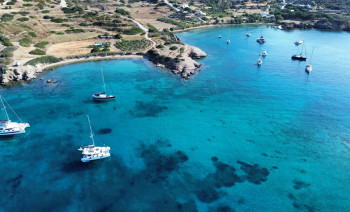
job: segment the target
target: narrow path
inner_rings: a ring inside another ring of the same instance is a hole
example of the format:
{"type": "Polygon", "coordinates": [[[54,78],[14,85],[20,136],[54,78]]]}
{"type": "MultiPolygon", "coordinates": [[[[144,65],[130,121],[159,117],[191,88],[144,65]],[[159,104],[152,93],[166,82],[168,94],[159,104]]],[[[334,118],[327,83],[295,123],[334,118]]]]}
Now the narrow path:
{"type": "Polygon", "coordinates": [[[150,49],[156,46],[156,42],[154,41],[150,38],[149,37],[149,30],[140,23],[137,21],[131,18],[126,17],[122,17],[124,18],[132,21],[142,29],[145,33],[145,39],[146,39],[152,42],[152,46],[148,49],[150,49]]]}
{"type": "Polygon", "coordinates": [[[173,9],[177,12],[178,12],[180,11],[181,10],[173,6],[173,4],[169,3],[169,1],[168,0],[164,0],[164,3],[168,5],[169,7],[173,9]]]}

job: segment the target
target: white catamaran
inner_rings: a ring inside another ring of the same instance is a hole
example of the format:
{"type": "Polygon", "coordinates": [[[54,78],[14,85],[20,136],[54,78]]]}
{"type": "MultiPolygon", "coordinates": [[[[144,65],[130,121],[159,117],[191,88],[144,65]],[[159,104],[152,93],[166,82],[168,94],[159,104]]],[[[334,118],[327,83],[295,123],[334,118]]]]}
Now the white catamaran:
{"type": "Polygon", "coordinates": [[[0,136],[12,136],[26,133],[25,129],[31,126],[27,123],[23,123],[22,121],[10,106],[2,96],[1,94],[0,97],[1,102],[6,118],[7,119],[0,120],[0,136]],[[4,102],[7,104],[12,111],[17,117],[20,121],[19,123],[15,122],[12,122],[9,118],[4,102]]]}
{"type": "Polygon", "coordinates": [[[108,146],[101,147],[97,147],[94,145],[94,141],[93,134],[90,121],[89,116],[87,116],[90,129],[90,137],[92,141],[92,145],[84,146],[79,148],[78,151],[82,151],[83,158],[82,156],[81,161],[84,162],[90,162],[90,161],[102,159],[110,157],[110,147],[108,146]]]}
{"type": "Polygon", "coordinates": [[[107,95],[106,92],[106,87],[105,83],[104,76],[102,68],[101,69],[103,84],[104,92],[97,93],[93,94],[93,100],[98,101],[104,101],[111,100],[115,100],[115,96],[113,95],[107,95]]]}

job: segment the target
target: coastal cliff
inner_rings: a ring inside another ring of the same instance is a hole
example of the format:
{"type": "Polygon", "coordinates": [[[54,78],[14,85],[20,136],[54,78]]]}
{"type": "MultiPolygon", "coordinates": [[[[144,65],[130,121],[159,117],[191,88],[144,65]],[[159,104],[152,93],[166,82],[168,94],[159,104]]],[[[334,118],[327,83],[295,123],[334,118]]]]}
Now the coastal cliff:
{"type": "Polygon", "coordinates": [[[40,65],[35,66],[27,65],[25,66],[21,66],[5,70],[3,70],[1,75],[0,76],[0,80],[1,84],[6,84],[12,81],[20,81],[25,80],[23,81],[28,81],[32,79],[35,79],[39,73],[41,73],[43,70],[40,65]]]}
{"type": "Polygon", "coordinates": [[[145,56],[148,59],[159,67],[164,67],[172,71],[172,73],[181,75],[181,77],[185,79],[189,79],[191,75],[195,74],[197,69],[203,65],[193,59],[200,59],[206,57],[207,55],[205,52],[198,48],[193,46],[187,45],[185,44],[183,47],[183,52],[182,54],[178,56],[173,58],[171,57],[167,57],[158,53],[157,51],[153,49],[148,51],[145,56]]]}

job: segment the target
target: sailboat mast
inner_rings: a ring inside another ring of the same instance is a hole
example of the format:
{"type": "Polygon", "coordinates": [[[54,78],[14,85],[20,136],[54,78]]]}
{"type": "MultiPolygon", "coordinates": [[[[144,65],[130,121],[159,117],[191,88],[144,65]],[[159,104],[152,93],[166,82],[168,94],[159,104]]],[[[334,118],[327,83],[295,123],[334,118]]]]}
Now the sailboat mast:
{"type": "Polygon", "coordinates": [[[9,117],[7,112],[6,107],[4,104],[3,99],[1,94],[0,96],[1,102],[4,109],[7,120],[9,120],[9,117]]]}
{"type": "Polygon", "coordinates": [[[88,114],[87,117],[90,129],[90,138],[92,139],[93,145],[94,147],[94,141],[92,129],[90,121],[88,114]]]}
{"type": "Polygon", "coordinates": [[[106,93],[106,87],[105,83],[103,70],[101,66],[102,77],[103,83],[104,92],[106,93]]]}
{"type": "Polygon", "coordinates": [[[314,47],[313,47],[311,56],[310,60],[310,64],[311,64],[313,55],[314,47]]]}

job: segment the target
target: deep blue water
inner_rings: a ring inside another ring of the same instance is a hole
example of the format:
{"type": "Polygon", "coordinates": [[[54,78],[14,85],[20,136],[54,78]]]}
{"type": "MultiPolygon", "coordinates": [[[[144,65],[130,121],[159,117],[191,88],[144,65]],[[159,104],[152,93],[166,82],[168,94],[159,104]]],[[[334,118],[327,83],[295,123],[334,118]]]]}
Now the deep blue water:
{"type": "Polygon", "coordinates": [[[350,86],[349,33],[318,31],[314,30],[285,32],[262,26],[201,29],[178,34],[184,42],[197,46],[208,53],[208,57],[200,61],[203,65],[200,72],[189,81],[185,81],[140,59],[91,62],[63,66],[42,75],[45,80],[38,79],[9,88],[1,88],[2,94],[24,121],[30,122],[31,127],[26,135],[0,142],[0,184],[0,211],[208,211],[335,211],[350,211],[350,115],[350,86]],[[90,116],[96,137],[96,145],[111,145],[112,158],[85,165],[80,162],[81,153],[75,150],[81,145],[90,143],[86,115],[90,116]],[[96,104],[91,101],[91,94],[102,90],[100,66],[118,99],[114,102],[96,104]],[[292,43],[297,40],[305,40],[305,46],[309,57],[314,46],[312,64],[314,69],[310,75],[304,72],[305,62],[291,61],[290,57],[301,50],[292,43]],[[266,49],[268,54],[260,68],[255,65],[258,55],[266,49]],[[257,44],[255,40],[262,33],[268,41],[263,45],[257,44]],[[45,79],[56,79],[56,83],[46,84],[45,79]],[[231,41],[230,46],[224,44],[228,36],[231,41]],[[249,39],[245,35],[247,30],[253,35],[249,39]],[[220,33],[224,38],[218,39],[220,33]]]}

